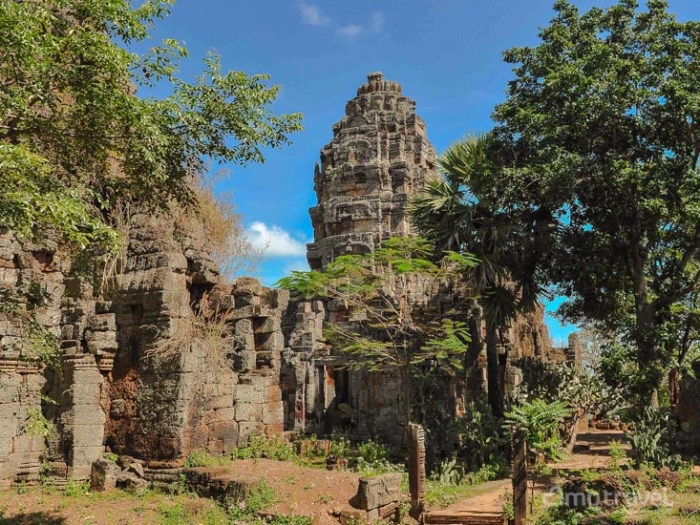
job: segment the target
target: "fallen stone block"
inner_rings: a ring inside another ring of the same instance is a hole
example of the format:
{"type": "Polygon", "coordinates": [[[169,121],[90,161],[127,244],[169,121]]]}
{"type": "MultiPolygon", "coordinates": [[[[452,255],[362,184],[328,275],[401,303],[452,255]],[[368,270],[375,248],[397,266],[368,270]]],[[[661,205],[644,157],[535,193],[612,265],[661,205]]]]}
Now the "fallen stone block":
{"type": "Polygon", "coordinates": [[[117,480],[116,487],[124,489],[129,489],[137,491],[148,487],[149,483],[148,481],[140,477],[132,471],[126,471],[121,473],[117,480]]]}
{"type": "Polygon", "coordinates": [[[228,467],[199,467],[183,469],[189,488],[201,497],[206,497],[221,501],[228,500],[238,501],[245,500],[246,496],[262,482],[261,478],[245,474],[235,473],[228,467]]]}
{"type": "Polygon", "coordinates": [[[362,510],[371,511],[385,507],[400,501],[401,497],[401,488],[402,474],[386,474],[370,478],[360,479],[357,495],[350,502],[354,507],[362,510]]]}
{"type": "Polygon", "coordinates": [[[121,473],[121,469],[115,462],[107,460],[100,460],[93,462],[92,467],[90,481],[90,490],[93,491],[99,492],[112,489],[116,487],[117,481],[121,473]]]}

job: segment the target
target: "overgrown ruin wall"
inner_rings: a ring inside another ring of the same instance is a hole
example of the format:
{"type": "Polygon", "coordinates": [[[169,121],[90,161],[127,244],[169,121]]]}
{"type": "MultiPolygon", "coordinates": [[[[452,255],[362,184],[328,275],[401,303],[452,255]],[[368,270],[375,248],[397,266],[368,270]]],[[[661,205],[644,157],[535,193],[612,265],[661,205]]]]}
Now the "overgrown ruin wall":
{"type": "MultiPolygon", "coordinates": [[[[407,421],[402,409],[403,388],[397,374],[347,370],[343,358],[324,341],[323,328],[329,322],[351,322],[341,304],[326,300],[290,304],[288,292],[266,288],[253,279],[241,278],[231,284],[222,283],[206,248],[206,235],[197,223],[133,212],[123,230],[129,241],[122,254],[105,262],[85,256],[67,258],[50,235],[39,235],[40,243],[16,239],[11,232],[0,230],[0,487],[19,481],[38,482],[42,464],[58,478],[87,478],[92,464],[107,451],[142,459],[151,475],[166,479],[194,449],[225,455],[255,432],[326,432],[342,426],[357,437],[375,437],[391,442],[401,441],[407,421]],[[338,418],[337,406],[342,402],[351,408],[351,422],[338,418]]],[[[423,121],[415,113],[415,103],[402,95],[400,86],[373,73],[347,106],[330,144],[324,147],[313,179],[320,202],[310,211],[316,237],[307,254],[312,268],[322,268],[340,254],[372,252],[387,237],[412,234],[406,205],[411,195],[437,174],[434,148],[429,143],[423,121]]],[[[466,375],[443,382],[443,409],[456,416],[464,410],[464,399],[472,399],[485,389],[485,364],[481,327],[474,327],[466,375]]],[[[505,357],[548,356],[552,350],[540,312],[517,320],[503,349],[505,357]]],[[[426,316],[468,319],[473,303],[449,288],[423,289],[425,283],[413,283],[414,303],[422,305],[426,316]]],[[[512,386],[519,381],[517,371],[506,363],[503,371],[512,386]]]]}
{"type": "Polygon", "coordinates": [[[189,451],[200,449],[225,454],[255,431],[282,433],[284,420],[280,374],[283,345],[281,321],[288,302],[288,292],[263,288],[255,279],[241,279],[230,285],[218,284],[218,271],[204,249],[202,231],[184,231],[171,222],[141,214],[131,216],[126,253],[95,274],[70,262],[48,241],[40,245],[15,240],[7,231],[0,236],[0,275],[5,293],[0,328],[0,483],[38,480],[42,461],[58,476],[88,477],[92,465],[106,450],[139,458],[158,469],[180,464],[189,451]],[[101,287],[91,285],[105,270],[107,278],[101,287]],[[58,344],[58,353],[51,346],[54,337],[58,344]]]}

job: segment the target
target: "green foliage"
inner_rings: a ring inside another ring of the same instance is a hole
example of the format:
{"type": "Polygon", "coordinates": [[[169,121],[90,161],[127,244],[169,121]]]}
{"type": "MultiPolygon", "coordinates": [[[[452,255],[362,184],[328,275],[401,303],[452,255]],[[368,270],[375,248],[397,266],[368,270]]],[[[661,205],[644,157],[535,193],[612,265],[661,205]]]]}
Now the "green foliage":
{"type": "Polygon", "coordinates": [[[336,434],[334,433],[331,437],[331,444],[329,453],[335,455],[340,458],[347,458],[351,457],[352,453],[352,448],[351,443],[348,438],[343,435],[336,434]]]}
{"type": "Polygon", "coordinates": [[[190,84],[178,76],[179,61],[188,55],[184,45],[170,38],[140,55],[129,46],[147,40],[156,21],[168,15],[172,0],[147,0],[136,8],[126,0],[63,0],[56,2],[1,2],[0,9],[0,183],[4,190],[0,196],[0,225],[28,237],[44,226],[57,230],[68,244],[81,249],[94,241],[113,251],[119,243],[119,235],[104,220],[119,202],[135,200],[143,205],[166,210],[171,204],[193,205],[192,177],[204,173],[206,159],[237,164],[263,161],[262,148],[286,145],[288,134],[301,129],[299,115],[274,116],[268,109],[279,93],[279,86],[267,86],[267,75],[249,76],[241,72],[222,72],[217,55],[206,56],[203,73],[190,84]],[[135,97],[135,86],[149,87],[161,82],[170,86],[171,95],[160,100],[135,97]]]}
{"type": "Polygon", "coordinates": [[[389,451],[385,445],[370,439],[359,444],[357,448],[359,455],[363,460],[369,463],[388,460],[389,451]]]}
{"type": "Polygon", "coordinates": [[[683,467],[684,463],[678,455],[672,455],[669,448],[670,434],[672,427],[672,423],[669,415],[666,411],[655,409],[651,407],[646,407],[642,415],[634,422],[634,431],[625,435],[635,455],[635,464],[638,469],[648,465],[658,468],[668,467],[675,472],[683,467]]]}
{"type": "Polygon", "coordinates": [[[515,516],[515,509],[513,495],[511,491],[506,490],[499,496],[498,500],[501,504],[502,509],[504,514],[509,521],[514,520],[515,516]]]}
{"type": "Polygon", "coordinates": [[[312,518],[307,516],[284,516],[276,515],[268,522],[271,525],[312,525],[312,518]]]}
{"type": "Polygon", "coordinates": [[[176,498],[173,500],[165,500],[158,503],[157,507],[157,511],[159,519],[159,525],[180,525],[184,524],[193,525],[227,525],[231,523],[224,509],[217,506],[210,507],[197,505],[198,506],[190,506],[187,499],[176,498]]]}
{"type": "Polygon", "coordinates": [[[55,432],[55,429],[53,425],[43,414],[40,409],[32,408],[27,410],[26,418],[23,424],[22,429],[23,433],[29,436],[38,436],[46,438],[55,432]]]}
{"type": "Polygon", "coordinates": [[[620,471],[621,462],[627,457],[626,451],[619,440],[612,440],[609,445],[610,447],[609,455],[610,457],[610,468],[614,471],[620,471]]]}
{"type": "Polygon", "coordinates": [[[319,297],[334,299],[346,310],[347,318],[326,326],[324,337],[335,349],[349,357],[347,366],[374,371],[397,371],[401,377],[404,389],[404,408],[407,419],[411,419],[411,401],[414,396],[414,380],[426,367],[436,374],[453,374],[462,367],[461,358],[466,351],[469,335],[463,324],[445,319],[439,326],[428,326],[420,321],[425,304],[417,304],[411,290],[417,281],[426,289],[456,275],[456,271],[464,265],[473,264],[473,260],[467,255],[455,255],[452,260],[439,265],[431,261],[433,247],[423,238],[403,237],[387,239],[378,250],[370,254],[340,256],[323,271],[295,272],[279,281],[277,285],[290,291],[301,300],[319,297]]]}
{"type": "Polygon", "coordinates": [[[232,455],[233,459],[254,459],[265,458],[280,461],[290,461],[297,457],[290,442],[276,436],[267,436],[263,434],[252,434],[249,438],[247,444],[232,451],[232,455]]]}
{"type": "Polygon", "coordinates": [[[85,495],[89,494],[89,482],[84,481],[80,481],[73,479],[68,479],[64,487],[64,497],[74,498],[85,495]]]}
{"type": "Polygon", "coordinates": [[[431,333],[431,337],[410,358],[410,365],[421,365],[429,362],[443,372],[454,375],[463,369],[464,356],[467,350],[467,346],[471,339],[466,323],[449,319],[443,319],[440,327],[431,333]]]}
{"type": "Polygon", "coordinates": [[[650,397],[659,386],[672,359],[666,335],[674,306],[685,303],[696,290],[700,271],[697,256],[700,245],[700,222],[698,160],[700,146],[695,136],[695,123],[700,120],[696,76],[700,44],[697,21],[680,22],[669,11],[665,0],[651,0],[643,10],[636,1],[619,0],[607,9],[595,8],[583,13],[568,0],[557,0],[553,21],[539,32],[539,45],[507,50],[504,61],[513,65],[514,77],[509,84],[507,99],[494,112],[495,127],[489,160],[499,163],[488,183],[486,201],[491,208],[511,210],[514,224],[541,224],[547,228],[518,228],[537,248],[540,256],[530,270],[542,282],[554,283],[557,292],[572,299],[562,307],[561,314],[569,320],[596,320],[634,346],[634,356],[640,376],[636,392],[650,397]]]}
{"type": "Polygon", "coordinates": [[[230,459],[225,457],[211,455],[207,452],[203,450],[196,450],[189,453],[185,459],[184,466],[188,468],[201,467],[212,467],[226,465],[230,464],[230,459]]]}
{"type": "Polygon", "coordinates": [[[559,424],[571,414],[571,409],[567,403],[560,401],[547,402],[541,399],[533,399],[535,400],[522,402],[505,415],[505,426],[517,432],[523,432],[527,443],[528,449],[537,456],[542,455],[547,459],[556,459],[559,455],[559,449],[561,442],[559,435],[559,424]]]}
{"type": "Polygon", "coordinates": [[[461,481],[465,473],[457,467],[457,462],[456,458],[449,460],[444,460],[431,475],[432,479],[442,485],[458,485],[461,481]]]}
{"type": "Polygon", "coordinates": [[[487,465],[494,464],[504,457],[504,451],[507,441],[501,436],[502,420],[494,416],[492,408],[482,399],[468,405],[465,414],[453,422],[452,429],[457,435],[460,441],[460,446],[463,451],[472,452],[469,461],[471,468],[475,470],[487,465]]]}
{"type": "Polygon", "coordinates": [[[273,505],[276,501],[274,489],[268,485],[265,481],[262,481],[249,491],[244,501],[231,501],[227,502],[229,519],[234,523],[256,521],[260,512],[273,505]]]}

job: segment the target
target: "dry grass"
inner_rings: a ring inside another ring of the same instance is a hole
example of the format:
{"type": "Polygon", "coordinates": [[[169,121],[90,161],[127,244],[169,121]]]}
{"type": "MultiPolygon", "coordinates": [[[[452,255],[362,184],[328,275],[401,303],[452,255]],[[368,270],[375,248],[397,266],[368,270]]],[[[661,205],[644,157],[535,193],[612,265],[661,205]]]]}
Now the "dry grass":
{"type": "Polygon", "coordinates": [[[242,275],[253,276],[257,273],[264,254],[264,250],[256,249],[247,239],[241,217],[237,212],[230,193],[223,192],[215,195],[213,187],[211,183],[200,180],[196,190],[197,205],[196,209],[190,211],[182,210],[175,210],[175,224],[180,229],[191,232],[201,228],[207,242],[207,247],[210,252],[215,263],[220,267],[222,275],[229,280],[242,275]]]}
{"type": "Polygon", "coordinates": [[[185,316],[172,312],[170,316],[173,321],[172,328],[168,331],[156,329],[157,334],[155,340],[154,346],[145,352],[145,357],[151,358],[156,357],[166,361],[178,358],[184,350],[190,348],[192,344],[201,346],[205,351],[207,359],[207,365],[220,369],[226,369],[231,367],[231,354],[235,351],[236,338],[232,324],[234,313],[231,309],[212,308],[209,297],[206,293],[189,315],[185,316]]]}

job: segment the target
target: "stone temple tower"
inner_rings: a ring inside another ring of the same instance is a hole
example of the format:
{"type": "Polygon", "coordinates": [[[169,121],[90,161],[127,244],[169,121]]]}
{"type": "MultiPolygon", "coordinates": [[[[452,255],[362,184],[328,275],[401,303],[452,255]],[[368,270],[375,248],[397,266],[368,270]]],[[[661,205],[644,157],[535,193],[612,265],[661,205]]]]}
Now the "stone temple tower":
{"type": "Polygon", "coordinates": [[[428,140],[424,121],[415,112],[416,102],[402,95],[402,88],[397,82],[385,80],[381,73],[371,73],[367,82],[358,88],[357,96],[347,103],[344,117],[333,126],[334,137],[320,152],[321,165],[315,165],[314,186],[318,202],[310,211],[314,232],[314,242],[307,246],[307,258],[311,269],[322,269],[340,255],[372,252],[384,240],[394,236],[413,235],[407,208],[411,195],[423,188],[426,180],[437,177],[436,152],[428,140]]]}

